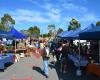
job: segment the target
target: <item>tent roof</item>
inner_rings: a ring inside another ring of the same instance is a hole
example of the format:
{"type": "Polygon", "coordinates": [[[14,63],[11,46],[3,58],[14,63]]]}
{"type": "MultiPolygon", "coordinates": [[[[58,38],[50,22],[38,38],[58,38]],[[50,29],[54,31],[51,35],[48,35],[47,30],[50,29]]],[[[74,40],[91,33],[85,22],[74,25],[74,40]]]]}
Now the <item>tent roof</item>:
{"type": "Polygon", "coordinates": [[[88,30],[93,28],[94,26],[95,25],[91,25],[83,29],[78,28],[80,29],[78,29],[65,32],[62,34],[61,35],[62,38],[65,39],[79,39],[79,35],[80,33],[88,31],[88,30]]]}
{"type": "Polygon", "coordinates": [[[72,39],[78,39],[79,38],[79,34],[82,30],[79,28],[80,29],[73,30],[69,32],[69,34],[63,36],[63,38],[72,39]]]}
{"type": "Polygon", "coordinates": [[[96,26],[92,28],[79,34],[80,39],[93,40],[100,40],[100,26],[96,26]]]}
{"type": "Polygon", "coordinates": [[[11,38],[12,36],[13,35],[8,32],[4,30],[0,30],[0,38],[11,38]]]}
{"type": "Polygon", "coordinates": [[[18,31],[14,28],[12,28],[11,31],[8,32],[12,34],[14,38],[19,39],[23,39],[27,38],[25,35],[18,31]]]}

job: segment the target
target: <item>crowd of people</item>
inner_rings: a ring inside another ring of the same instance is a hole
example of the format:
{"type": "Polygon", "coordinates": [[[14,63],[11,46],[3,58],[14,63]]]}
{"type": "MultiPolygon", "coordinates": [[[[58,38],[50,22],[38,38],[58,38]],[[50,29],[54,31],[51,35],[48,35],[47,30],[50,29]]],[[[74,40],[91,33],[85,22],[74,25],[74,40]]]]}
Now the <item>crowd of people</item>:
{"type": "MultiPolygon", "coordinates": [[[[52,61],[55,66],[56,63],[60,63],[60,72],[65,73],[67,73],[68,61],[69,61],[68,56],[68,54],[73,54],[73,53],[78,55],[79,53],[79,49],[81,52],[81,56],[83,56],[88,59],[90,59],[90,49],[87,45],[83,45],[79,43],[76,44],[78,45],[73,44],[73,41],[63,40],[61,40],[57,42],[51,41],[53,42],[49,42],[49,40],[33,40],[27,41],[27,39],[24,45],[25,45],[25,48],[27,48],[27,53],[29,54],[31,51],[33,54],[34,49],[36,54],[38,51],[36,50],[41,50],[42,54],[39,56],[42,56],[44,68],[43,71],[46,78],[48,78],[49,75],[48,66],[51,53],[53,57],[53,61],[52,61]]],[[[1,52],[2,50],[2,46],[4,45],[0,44],[1,46],[1,52]]],[[[13,44],[15,47],[14,41],[13,44]]]]}
{"type": "MultiPolygon", "coordinates": [[[[47,41],[44,45],[44,47],[41,41],[40,42],[40,47],[39,47],[42,51],[43,49],[44,54],[42,55],[43,59],[44,71],[45,76],[48,78],[48,69],[49,57],[50,59],[49,54],[51,53],[53,57],[53,64],[58,63],[60,63],[60,67],[59,68],[60,72],[65,73],[67,73],[68,69],[67,71],[68,67],[69,60],[68,55],[70,54],[74,54],[79,55],[79,49],[80,51],[81,57],[85,57],[88,61],[89,62],[91,63],[92,62],[93,64],[93,59],[90,58],[92,57],[91,51],[92,51],[90,46],[86,45],[87,44],[84,45],[78,42],[77,41],[77,45],[73,44],[73,41],[62,40],[60,41],[56,42],[58,43],[53,42],[52,41],[50,46],[50,43],[49,45],[47,41]],[[91,59],[92,61],[89,60],[91,59]]],[[[97,61],[95,60],[94,60],[95,63],[97,61]]]]}
{"type": "Polygon", "coordinates": [[[60,62],[60,71],[64,73],[66,73],[67,69],[67,65],[69,50],[70,52],[69,46],[69,42],[65,40],[61,41],[57,42],[59,43],[54,43],[52,42],[50,46],[50,43],[49,45],[47,41],[44,45],[40,40],[40,47],[36,47],[39,48],[42,50],[43,50],[43,52],[42,56],[43,60],[44,70],[43,69],[44,74],[46,77],[47,79],[48,77],[48,72],[49,74],[48,69],[48,65],[50,57],[49,58],[50,52],[53,56],[53,64],[60,62]]]}

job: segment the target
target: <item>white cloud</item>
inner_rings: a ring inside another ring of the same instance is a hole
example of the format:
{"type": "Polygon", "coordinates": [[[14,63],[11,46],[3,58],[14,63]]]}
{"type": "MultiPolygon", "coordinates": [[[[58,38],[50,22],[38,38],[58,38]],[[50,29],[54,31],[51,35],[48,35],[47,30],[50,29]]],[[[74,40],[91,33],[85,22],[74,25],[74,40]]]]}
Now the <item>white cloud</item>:
{"type": "MultiPolygon", "coordinates": [[[[14,11],[10,11],[6,12],[8,13],[15,19],[16,23],[29,22],[34,22],[43,23],[56,22],[60,22],[60,15],[59,14],[55,14],[56,12],[55,13],[49,12],[43,13],[38,11],[28,10],[22,9],[18,9],[14,11]],[[46,15],[47,17],[48,18],[45,17],[46,15]]],[[[5,12],[2,11],[4,15],[5,12]]],[[[0,15],[1,17],[1,13],[0,15]]],[[[52,11],[53,11],[53,10],[52,9],[52,11]]]]}
{"type": "Polygon", "coordinates": [[[60,22],[60,15],[55,14],[48,12],[47,14],[51,20],[52,21],[56,22],[60,22]]]}
{"type": "Polygon", "coordinates": [[[51,12],[55,14],[58,14],[62,11],[60,9],[56,9],[52,8],[51,11],[51,12]]]}
{"type": "Polygon", "coordinates": [[[47,10],[47,11],[55,14],[59,14],[62,10],[60,8],[54,7],[56,6],[50,3],[46,3],[41,7],[43,8],[47,10]]]}
{"type": "Polygon", "coordinates": [[[36,11],[28,10],[22,9],[18,9],[17,8],[16,13],[14,12],[13,15],[15,13],[15,14],[18,13],[19,15],[28,16],[34,17],[35,16],[41,16],[41,13],[36,11]]]}
{"type": "Polygon", "coordinates": [[[17,9],[16,11],[12,12],[11,13],[13,17],[18,23],[21,22],[41,22],[39,23],[44,22],[49,22],[50,20],[43,17],[41,13],[36,11],[27,10],[21,9],[17,9]]]}
{"type": "Polygon", "coordinates": [[[83,17],[82,17],[79,19],[83,22],[94,22],[99,20],[99,19],[95,14],[91,13],[86,13],[88,14],[84,14],[83,17]]]}
{"type": "Polygon", "coordinates": [[[46,14],[44,15],[47,15],[51,20],[52,21],[56,22],[60,22],[61,18],[60,14],[62,10],[56,7],[55,6],[55,5],[49,3],[45,3],[44,7],[43,5],[42,7],[47,10],[46,14]]]}
{"type": "MultiPolygon", "coordinates": [[[[42,1],[46,1],[41,5],[38,1],[30,0],[29,1],[37,6],[38,6],[42,9],[47,10],[45,11],[53,14],[59,15],[62,10],[61,9],[61,8],[56,7],[55,4],[48,2],[52,0],[44,0],[42,1]]],[[[59,6],[58,4],[57,6],[59,6]]]]}
{"type": "Polygon", "coordinates": [[[86,7],[77,5],[72,3],[65,3],[61,5],[66,9],[72,11],[70,10],[79,11],[86,12],[88,9],[86,7]]]}

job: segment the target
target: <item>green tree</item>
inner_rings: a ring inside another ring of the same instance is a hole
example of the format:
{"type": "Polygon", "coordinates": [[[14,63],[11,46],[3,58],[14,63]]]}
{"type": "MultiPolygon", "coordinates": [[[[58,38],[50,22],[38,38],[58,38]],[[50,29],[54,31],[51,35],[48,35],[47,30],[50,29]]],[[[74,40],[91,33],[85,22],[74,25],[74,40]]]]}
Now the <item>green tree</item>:
{"type": "Polygon", "coordinates": [[[97,23],[96,21],[96,26],[100,26],[100,21],[98,21],[97,23]]]}
{"type": "Polygon", "coordinates": [[[62,31],[63,33],[63,29],[61,28],[60,28],[57,30],[57,34],[61,33],[62,31]]]}
{"type": "Polygon", "coordinates": [[[73,17],[72,20],[71,20],[69,25],[68,26],[68,32],[70,30],[74,30],[81,27],[80,23],[75,19],[73,17]]]}
{"type": "Polygon", "coordinates": [[[43,38],[49,37],[48,36],[48,34],[43,34],[43,38]]]}
{"type": "Polygon", "coordinates": [[[29,34],[28,30],[20,30],[20,32],[24,34],[29,35],[29,34]]]}
{"type": "Polygon", "coordinates": [[[55,25],[53,24],[49,24],[48,26],[48,30],[54,30],[55,29],[55,25]]]}
{"type": "Polygon", "coordinates": [[[32,35],[35,35],[33,34],[37,35],[38,38],[40,35],[40,31],[39,27],[35,26],[34,27],[30,27],[28,30],[30,36],[32,37],[32,35]]]}
{"type": "Polygon", "coordinates": [[[0,23],[0,30],[4,30],[4,26],[0,23]]]}
{"type": "Polygon", "coordinates": [[[51,37],[52,36],[52,32],[53,31],[49,30],[48,35],[48,37],[51,37]]]}
{"type": "Polygon", "coordinates": [[[54,35],[55,29],[55,25],[53,24],[49,24],[48,27],[49,33],[48,33],[50,37],[53,37],[54,35]]]}
{"type": "Polygon", "coordinates": [[[11,28],[9,27],[13,27],[11,26],[15,24],[15,20],[8,14],[4,14],[3,18],[2,16],[1,19],[1,24],[6,28],[4,29],[8,30],[11,28]]]}

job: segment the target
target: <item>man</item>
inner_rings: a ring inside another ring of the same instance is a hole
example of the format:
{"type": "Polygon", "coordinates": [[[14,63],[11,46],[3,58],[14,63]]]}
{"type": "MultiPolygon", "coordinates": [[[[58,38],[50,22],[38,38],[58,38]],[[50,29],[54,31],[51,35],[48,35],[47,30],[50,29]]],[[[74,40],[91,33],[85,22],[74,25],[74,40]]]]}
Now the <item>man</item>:
{"type": "Polygon", "coordinates": [[[48,77],[48,65],[49,55],[50,49],[49,51],[49,47],[50,46],[46,45],[43,50],[44,54],[43,52],[42,58],[43,57],[44,69],[44,74],[47,79],[48,77]]]}

